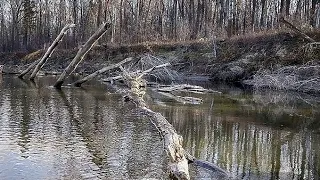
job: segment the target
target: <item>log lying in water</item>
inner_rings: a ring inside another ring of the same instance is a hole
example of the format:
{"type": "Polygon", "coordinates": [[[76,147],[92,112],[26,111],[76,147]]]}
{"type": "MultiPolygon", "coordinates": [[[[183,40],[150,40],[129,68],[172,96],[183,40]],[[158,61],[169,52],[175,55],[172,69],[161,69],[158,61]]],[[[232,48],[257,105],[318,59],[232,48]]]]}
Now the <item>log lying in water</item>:
{"type": "Polygon", "coordinates": [[[131,89],[123,94],[125,94],[125,101],[129,101],[134,103],[142,114],[148,117],[155,126],[159,132],[164,142],[164,150],[166,151],[168,159],[168,167],[169,175],[171,179],[190,179],[188,164],[192,163],[210,170],[218,172],[227,177],[227,173],[222,169],[209,162],[198,160],[186,152],[182,146],[183,142],[183,138],[178,134],[174,128],[166,119],[166,118],[159,113],[155,112],[148,108],[148,107],[143,99],[143,95],[145,94],[145,86],[146,82],[142,78],[143,74],[132,76],[125,69],[120,66],[120,67],[123,72],[123,79],[127,85],[131,89]]]}
{"type": "Polygon", "coordinates": [[[170,178],[175,179],[190,179],[188,168],[188,161],[185,156],[183,147],[182,146],[182,137],[176,133],[176,131],[172,125],[159,113],[154,112],[148,108],[146,104],[143,99],[144,92],[145,83],[142,78],[143,74],[138,75],[134,77],[132,76],[122,68],[123,74],[123,78],[125,82],[130,89],[125,99],[132,102],[139,108],[140,112],[149,118],[159,131],[164,141],[164,148],[167,153],[168,159],[169,160],[168,165],[168,169],[170,178]]]}
{"type": "Polygon", "coordinates": [[[72,61],[68,66],[63,72],[60,76],[56,83],[55,82],[54,87],[60,89],[66,77],[70,75],[76,68],[78,65],[84,58],[87,53],[94,45],[106,32],[111,30],[111,24],[107,23],[105,23],[100,26],[100,27],[88,40],[79,50],[76,55],[72,61]]]}
{"type": "Polygon", "coordinates": [[[134,60],[132,59],[134,58],[131,57],[127,58],[120,62],[116,64],[105,67],[97,71],[75,82],[74,83],[75,86],[79,87],[84,83],[88,81],[105,72],[112,69],[117,68],[122,65],[128,62],[134,60]]]}

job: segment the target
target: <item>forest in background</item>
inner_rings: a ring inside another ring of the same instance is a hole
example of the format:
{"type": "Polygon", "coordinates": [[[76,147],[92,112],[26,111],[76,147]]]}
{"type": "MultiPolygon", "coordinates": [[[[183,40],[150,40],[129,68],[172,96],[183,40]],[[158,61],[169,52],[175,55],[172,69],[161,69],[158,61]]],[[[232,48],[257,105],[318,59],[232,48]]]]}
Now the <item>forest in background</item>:
{"type": "Polygon", "coordinates": [[[201,39],[223,38],[246,34],[250,34],[269,31],[274,32],[280,30],[284,25],[279,22],[280,18],[283,17],[305,31],[310,31],[320,27],[320,0],[85,0],[0,0],[0,52],[25,51],[32,51],[38,49],[47,48],[49,44],[53,41],[63,27],[68,23],[75,23],[76,27],[69,32],[59,47],[70,49],[77,48],[86,41],[102,22],[108,22],[112,23],[112,31],[101,39],[100,43],[132,44],[148,41],[181,41],[197,39],[201,39]]]}

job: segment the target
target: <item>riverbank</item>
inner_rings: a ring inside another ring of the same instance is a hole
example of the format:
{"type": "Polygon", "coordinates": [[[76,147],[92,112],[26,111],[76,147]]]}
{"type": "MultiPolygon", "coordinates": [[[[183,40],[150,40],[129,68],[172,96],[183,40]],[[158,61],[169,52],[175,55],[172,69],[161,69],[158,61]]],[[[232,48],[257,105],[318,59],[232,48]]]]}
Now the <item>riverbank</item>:
{"type": "MultiPolygon", "coordinates": [[[[199,77],[208,77],[212,82],[216,82],[244,84],[260,88],[275,88],[272,83],[260,87],[258,83],[262,83],[253,81],[255,77],[263,72],[272,72],[287,66],[302,66],[308,63],[314,66],[318,66],[320,58],[320,44],[311,45],[303,38],[295,34],[284,32],[279,33],[259,34],[248,36],[241,36],[228,39],[218,39],[214,40],[200,39],[196,41],[180,42],[146,42],[141,44],[131,45],[120,45],[108,44],[95,46],[88,54],[83,62],[81,62],[75,72],[80,75],[88,74],[103,67],[120,61],[127,57],[133,57],[138,58],[146,54],[150,54],[170,62],[173,66],[172,68],[179,73],[181,77],[189,77],[195,79],[199,77]]],[[[4,65],[3,73],[19,73],[31,63],[42,56],[46,50],[39,50],[31,53],[18,52],[12,53],[0,53],[0,63],[4,65]]],[[[69,50],[57,49],[42,69],[44,73],[52,73],[57,74],[62,71],[70,62],[77,53],[77,49],[69,50]]],[[[306,73],[298,75],[303,79],[308,80],[308,76],[315,78],[319,78],[320,69],[314,68],[312,73],[306,73]]],[[[307,34],[312,38],[318,42],[320,41],[320,31],[315,31],[307,34]]]]}

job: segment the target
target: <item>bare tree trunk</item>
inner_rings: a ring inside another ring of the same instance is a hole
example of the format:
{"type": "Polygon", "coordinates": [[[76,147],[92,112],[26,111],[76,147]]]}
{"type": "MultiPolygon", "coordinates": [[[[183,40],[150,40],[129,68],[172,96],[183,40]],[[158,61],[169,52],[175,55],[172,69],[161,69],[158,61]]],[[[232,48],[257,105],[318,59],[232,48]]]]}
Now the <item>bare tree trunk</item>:
{"type": "Polygon", "coordinates": [[[39,60],[34,61],[30,66],[18,75],[19,78],[23,78],[24,75],[28,73],[31,69],[39,63],[41,59],[37,59],[39,60]]]}
{"type": "Polygon", "coordinates": [[[56,83],[55,83],[54,87],[60,89],[66,77],[72,73],[83,59],[87,53],[94,45],[100,38],[103,35],[108,31],[106,30],[110,30],[111,24],[109,23],[105,23],[101,25],[101,26],[89,39],[79,50],[75,57],[65,70],[63,72],[60,76],[56,83]]]}
{"type": "Polygon", "coordinates": [[[75,86],[79,87],[84,83],[90,80],[103,73],[107,71],[118,67],[121,66],[121,65],[133,60],[133,59],[134,58],[131,57],[127,58],[120,62],[116,64],[105,67],[85,77],[79,80],[74,83],[75,86]]]}
{"type": "Polygon", "coordinates": [[[279,20],[281,22],[288,26],[289,28],[296,32],[296,33],[300,35],[307,40],[311,42],[316,42],[316,41],[304,33],[292,24],[284,19],[282,16],[279,20]]]}
{"type": "Polygon", "coordinates": [[[31,75],[29,79],[33,81],[35,79],[36,75],[41,68],[45,63],[46,61],[52,54],[59,43],[60,41],[61,43],[62,39],[69,29],[75,27],[75,24],[67,24],[61,31],[60,33],[48,49],[47,51],[36,66],[31,75]]]}

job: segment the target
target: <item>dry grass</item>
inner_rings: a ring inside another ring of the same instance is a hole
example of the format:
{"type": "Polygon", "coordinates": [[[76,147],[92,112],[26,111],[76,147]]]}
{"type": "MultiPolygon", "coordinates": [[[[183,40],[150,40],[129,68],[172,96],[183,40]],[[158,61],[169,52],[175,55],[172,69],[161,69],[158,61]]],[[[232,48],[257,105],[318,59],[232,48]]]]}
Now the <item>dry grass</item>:
{"type": "Polygon", "coordinates": [[[33,61],[33,60],[41,58],[42,54],[43,56],[43,51],[42,50],[38,50],[33,52],[28,54],[21,59],[24,61],[33,61]]]}

